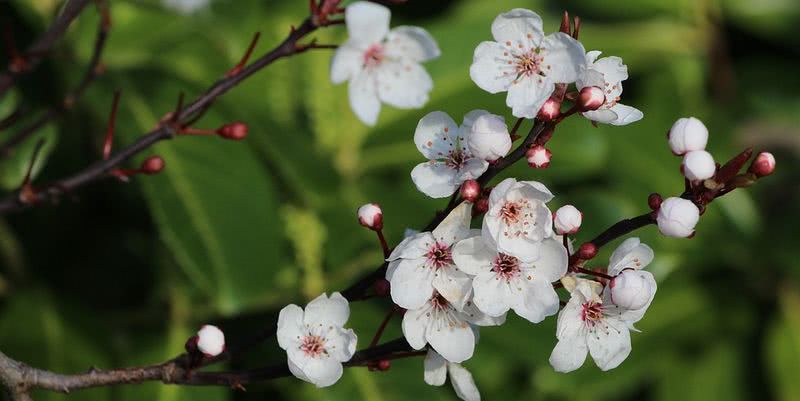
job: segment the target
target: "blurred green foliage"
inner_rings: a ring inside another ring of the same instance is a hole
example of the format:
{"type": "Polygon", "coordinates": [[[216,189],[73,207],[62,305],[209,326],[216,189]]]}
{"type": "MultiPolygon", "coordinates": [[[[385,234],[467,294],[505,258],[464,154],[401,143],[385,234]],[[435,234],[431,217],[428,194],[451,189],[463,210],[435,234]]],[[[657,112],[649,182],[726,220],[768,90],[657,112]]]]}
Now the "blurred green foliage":
{"type": "MultiPolygon", "coordinates": [[[[676,117],[692,115],[702,118],[711,129],[710,149],[719,161],[750,145],[776,153],[779,172],[750,190],[739,191],[711,205],[692,240],[662,238],[652,226],[636,233],[657,251],[652,269],[659,280],[659,294],[633,338],[633,353],[619,369],[603,374],[590,363],[568,376],[553,372],[546,360],[555,342],[555,318],[534,326],[514,316],[504,327],[484,329],[475,357],[467,363],[486,399],[568,400],[691,400],[800,399],[797,371],[800,367],[800,260],[797,256],[800,190],[800,75],[800,2],[783,0],[515,1],[411,1],[394,9],[393,24],[423,25],[439,42],[443,57],[426,65],[436,82],[430,102],[421,110],[383,110],[376,128],[364,127],[349,110],[345,86],[332,86],[328,80],[329,52],[317,51],[275,63],[222,98],[197,125],[211,128],[236,119],[249,123],[251,135],[241,144],[210,138],[181,138],[158,145],[140,157],[157,154],[167,160],[164,173],[125,184],[109,180],[66,198],[57,207],[44,206],[0,220],[0,350],[35,366],[65,372],[159,362],[180,352],[185,339],[203,322],[221,325],[232,342],[271,321],[283,304],[306,301],[320,292],[340,289],[380,263],[381,255],[372,233],[359,227],[354,216],[357,206],[371,200],[383,205],[389,241],[398,241],[406,227],[419,228],[444,201],[428,199],[414,189],[408,171],[422,160],[411,140],[416,121],[428,111],[444,110],[456,118],[478,107],[510,117],[502,95],[491,96],[477,88],[467,76],[475,45],[490,38],[489,27],[494,16],[513,7],[531,8],[544,16],[546,30],[556,30],[561,9],[581,15],[584,46],[624,57],[630,72],[623,101],[644,111],[645,119],[628,127],[593,126],[577,118],[562,125],[551,143],[554,158],[550,170],[540,171],[517,165],[507,174],[544,181],[557,195],[554,206],[572,202],[587,216],[578,240],[585,240],[617,220],[645,211],[648,193],[677,194],[684,186],[663,136],[676,117]]],[[[255,31],[263,32],[257,53],[274,45],[307,14],[305,1],[216,0],[209,9],[187,16],[176,15],[153,0],[112,0],[113,28],[104,59],[108,72],[88,90],[77,107],[38,135],[47,138],[48,150],[37,167],[37,183],[77,171],[98,157],[113,90],[122,89],[117,146],[133,141],[173,107],[180,91],[192,99],[238,60],[255,31]]],[[[213,399],[364,400],[455,400],[451,388],[432,388],[422,382],[422,360],[397,361],[387,374],[351,368],[338,385],[321,391],[291,378],[248,387],[247,394],[216,388],[182,388],[154,383],[86,391],[70,395],[36,393],[34,399],[195,400],[213,399]]],[[[46,63],[0,102],[0,118],[19,104],[36,111],[54,103],[75,84],[90,56],[98,16],[90,9],[80,17],[46,63]]],[[[0,0],[0,14],[12,27],[17,44],[27,43],[44,30],[60,3],[55,0],[0,0]]],[[[351,322],[365,346],[387,306],[386,300],[354,304],[351,322]]],[[[0,184],[7,191],[18,185],[34,145],[32,140],[0,168],[0,184]]],[[[254,367],[286,360],[273,340],[227,368],[254,367]]],[[[314,35],[323,43],[339,43],[346,34],[336,26],[314,35]]],[[[385,338],[401,334],[395,323],[385,338]]]]}

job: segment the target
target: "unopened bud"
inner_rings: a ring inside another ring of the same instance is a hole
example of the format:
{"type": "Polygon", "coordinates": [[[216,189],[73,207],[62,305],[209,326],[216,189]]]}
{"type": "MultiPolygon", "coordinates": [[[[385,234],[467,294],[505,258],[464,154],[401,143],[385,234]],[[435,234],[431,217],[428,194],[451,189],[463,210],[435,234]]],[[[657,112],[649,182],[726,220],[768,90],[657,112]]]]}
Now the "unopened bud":
{"type": "Polygon", "coordinates": [[[756,156],[748,170],[758,177],[768,176],[774,172],[776,164],[776,160],[772,154],[768,152],[761,152],[756,156]]]}
{"type": "Polygon", "coordinates": [[[649,206],[651,210],[656,210],[660,207],[663,200],[660,194],[656,193],[651,193],[648,197],[648,206],[649,206]]]}
{"type": "Polygon", "coordinates": [[[548,149],[541,145],[536,145],[528,150],[526,153],[526,158],[528,163],[530,167],[537,168],[546,168],[549,166],[552,154],[548,149]]]}
{"type": "Polygon", "coordinates": [[[244,139],[247,135],[249,129],[247,125],[241,122],[235,122],[224,125],[217,130],[217,132],[221,137],[232,140],[240,140],[244,139]]]}
{"type": "Polygon", "coordinates": [[[658,211],[657,218],[658,228],[662,234],[673,237],[689,237],[694,233],[694,229],[699,219],[700,211],[694,203],[686,199],[675,197],[670,197],[663,201],[658,211]]]}
{"type": "Polygon", "coordinates": [[[688,152],[695,151],[704,150],[707,144],[708,138],[708,130],[704,124],[698,119],[693,116],[688,118],[680,118],[675,122],[669,131],[668,136],[669,145],[674,155],[682,156],[688,152]]]}
{"type": "Polygon", "coordinates": [[[512,146],[512,141],[506,124],[503,117],[487,113],[476,118],[472,124],[467,142],[468,147],[474,156],[483,160],[492,161],[496,160],[507,155],[512,146]]]}
{"type": "Polygon", "coordinates": [[[631,310],[637,310],[645,307],[652,298],[656,290],[656,283],[651,273],[637,270],[624,270],[612,280],[609,285],[611,289],[611,300],[616,305],[631,310]]]}
{"type": "Polygon", "coordinates": [[[480,184],[475,180],[466,180],[461,186],[460,191],[460,195],[465,201],[473,202],[477,199],[481,192],[480,184]]]}
{"type": "Polygon", "coordinates": [[[390,369],[391,365],[391,361],[389,360],[384,359],[377,362],[377,369],[381,371],[386,371],[390,369]]]}
{"type": "Polygon", "coordinates": [[[225,349],[225,339],[224,334],[218,327],[211,325],[204,325],[198,332],[196,336],[197,338],[197,349],[205,355],[211,357],[221,354],[225,349]]]}
{"type": "Polygon", "coordinates": [[[140,169],[142,173],[150,175],[156,174],[163,170],[165,166],[165,162],[161,157],[157,156],[151,156],[144,160],[140,166],[140,169]]]}
{"type": "Polygon", "coordinates": [[[581,89],[577,99],[577,104],[582,112],[597,110],[599,108],[604,104],[606,99],[603,89],[593,86],[588,86],[581,89]]]}
{"type": "Polygon", "coordinates": [[[379,205],[374,203],[369,203],[362,206],[358,210],[357,214],[360,225],[375,231],[383,229],[382,215],[382,211],[379,205]]]}
{"type": "Polygon", "coordinates": [[[489,208],[489,201],[487,197],[480,197],[475,203],[474,210],[473,208],[474,214],[481,214],[487,212],[489,208]]]}
{"type": "Polygon", "coordinates": [[[682,164],[682,172],[686,178],[692,181],[705,180],[713,177],[716,171],[716,164],[711,154],[703,150],[689,151],[684,157],[682,164]]]}
{"type": "Polygon", "coordinates": [[[560,235],[577,233],[581,225],[583,214],[578,209],[571,205],[565,205],[558,209],[554,215],[554,225],[556,233],[560,235]]]}
{"type": "Polygon", "coordinates": [[[550,121],[556,119],[560,115],[561,103],[551,97],[552,98],[548,98],[542,106],[537,115],[537,119],[545,122],[550,121]]]}
{"type": "Polygon", "coordinates": [[[373,287],[376,295],[380,297],[385,297],[389,295],[391,286],[389,281],[384,278],[381,278],[374,282],[373,287]]]}
{"type": "Polygon", "coordinates": [[[578,252],[578,256],[582,259],[587,260],[591,259],[595,257],[597,253],[597,247],[592,243],[584,243],[579,247],[578,252]]]}

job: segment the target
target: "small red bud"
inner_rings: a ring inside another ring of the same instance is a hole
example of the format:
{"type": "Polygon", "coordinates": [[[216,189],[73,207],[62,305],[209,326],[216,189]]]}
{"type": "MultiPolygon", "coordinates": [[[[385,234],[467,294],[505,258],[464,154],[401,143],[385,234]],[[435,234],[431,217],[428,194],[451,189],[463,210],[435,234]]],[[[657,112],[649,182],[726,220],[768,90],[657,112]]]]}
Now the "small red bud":
{"type": "Polygon", "coordinates": [[[754,174],[758,177],[762,177],[767,176],[773,173],[775,169],[776,163],[774,156],[768,152],[760,152],[755,158],[749,167],[749,171],[754,174]]]}
{"type": "Polygon", "coordinates": [[[163,170],[165,166],[165,162],[161,157],[157,156],[151,156],[143,161],[140,167],[141,172],[145,174],[151,175],[156,174],[163,170]]]}
{"type": "Polygon", "coordinates": [[[473,202],[477,199],[481,192],[480,184],[475,180],[466,180],[461,186],[460,191],[460,195],[465,201],[473,202]]]}
{"type": "Polygon", "coordinates": [[[582,112],[596,110],[604,104],[606,99],[603,91],[600,87],[588,86],[580,90],[577,100],[577,104],[582,112]]]}
{"type": "Polygon", "coordinates": [[[578,252],[578,256],[582,259],[587,260],[591,259],[595,257],[597,253],[597,247],[592,243],[585,243],[580,246],[578,252]]]}
{"type": "Polygon", "coordinates": [[[391,361],[389,360],[384,359],[379,361],[378,360],[377,366],[378,370],[382,371],[386,371],[390,369],[391,365],[391,361]]]}
{"type": "Polygon", "coordinates": [[[652,210],[658,210],[663,200],[660,194],[656,193],[651,193],[648,197],[648,204],[651,209],[652,210]]]}
{"type": "Polygon", "coordinates": [[[389,295],[391,287],[390,282],[384,278],[382,278],[374,282],[373,287],[375,294],[380,297],[385,297],[389,295]]]}
{"type": "Polygon", "coordinates": [[[553,120],[560,115],[561,102],[556,100],[551,97],[543,104],[537,115],[537,119],[545,122],[553,120]]]}
{"type": "Polygon", "coordinates": [[[529,166],[533,168],[545,168],[549,167],[552,155],[551,151],[547,149],[541,145],[535,145],[526,151],[526,158],[529,166]]]}
{"type": "Polygon", "coordinates": [[[242,140],[247,136],[248,132],[248,127],[245,123],[239,122],[236,122],[224,125],[217,130],[217,134],[224,138],[232,140],[242,140]]]}
{"type": "Polygon", "coordinates": [[[482,197],[477,200],[475,204],[474,209],[475,214],[481,214],[486,212],[489,208],[489,203],[488,198],[484,197],[482,197]]]}

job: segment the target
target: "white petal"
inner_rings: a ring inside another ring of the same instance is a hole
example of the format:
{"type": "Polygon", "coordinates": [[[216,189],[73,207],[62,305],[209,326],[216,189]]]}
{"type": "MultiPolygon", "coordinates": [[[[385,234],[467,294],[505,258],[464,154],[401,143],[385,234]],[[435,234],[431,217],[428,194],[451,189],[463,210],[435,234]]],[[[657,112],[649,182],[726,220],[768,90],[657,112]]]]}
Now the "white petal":
{"type": "Polygon", "coordinates": [[[423,348],[427,343],[425,335],[426,328],[430,323],[430,317],[424,309],[416,309],[414,310],[407,310],[403,316],[402,325],[402,331],[407,341],[412,348],[419,350],[423,348]]]}
{"type": "Polygon", "coordinates": [[[447,165],[443,162],[434,162],[431,161],[418,164],[411,172],[412,180],[420,192],[432,198],[444,198],[453,194],[458,188],[458,184],[456,180],[457,171],[447,165]]]}
{"type": "Polygon", "coordinates": [[[451,211],[445,219],[433,230],[432,235],[436,240],[445,244],[451,245],[470,236],[470,227],[472,204],[469,202],[463,202],[451,211]]]}
{"type": "Polygon", "coordinates": [[[350,313],[348,301],[338,292],[333,292],[330,297],[323,293],[308,304],[305,309],[304,319],[304,323],[310,325],[331,325],[341,327],[347,322],[350,313]]]}
{"type": "Polygon", "coordinates": [[[553,239],[545,239],[542,243],[539,249],[539,258],[534,262],[535,270],[535,274],[537,278],[547,282],[553,282],[558,280],[566,274],[568,262],[568,256],[563,244],[553,239]]]}
{"type": "Polygon", "coordinates": [[[501,44],[486,41],[479,44],[474,53],[473,62],[470,67],[470,77],[477,86],[486,91],[493,94],[506,91],[514,80],[516,76],[514,67],[509,65],[507,61],[509,58],[508,53],[501,44]]]}
{"type": "Polygon", "coordinates": [[[424,360],[424,380],[427,384],[435,386],[440,386],[445,383],[447,374],[447,361],[434,351],[429,349],[424,360]]]}
{"type": "Polygon", "coordinates": [[[600,72],[604,75],[606,82],[614,84],[628,79],[628,69],[620,57],[611,56],[609,57],[605,57],[595,61],[592,68],[600,72]]]}
{"type": "Polygon", "coordinates": [[[464,115],[462,123],[460,128],[462,132],[462,136],[467,136],[475,120],[479,117],[485,115],[492,114],[487,111],[480,109],[476,109],[470,111],[464,115]]]}
{"type": "Polygon", "coordinates": [[[381,101],[398,108],[405,109],[422,107],[428,100],[428,94],[433,87],[433,82],[429,74],[420,64],[410,61],[384,61],[377,70],[378,95],[381,101]]]}
{"type": "Polygon", "coordinates": [[[497,247],[498,251],[518,258],[524,261],[534,260],[538,258],[541,242],[535,239],[529,239],[524,236],[514,237],[506,237],[501,234],[499,234],[497,238],[497,247]]]}
{"type": "Polygon", "coordinates": [[[611,124],[618,119],[618,115],[613,111],[609,109],[601,109],[594,110],[581,113],[584,117],[592,121],[605,124],[611,124]]]}
{"type": "Polygon", "coordinates": [[[451,383],[458,397],[466,401],[480,401],[481,399],[478,389],[470,372],[459,364],[455,363],[449,363],[448,367],[451,383]]]}
{"type": "Polygon", "coordinates": [[[461,168],[458,173],[457,180],[460,185],[464,181],[472,179],[477,179],[488,169],[489,165],[487,161],[480,159],[476,158],[472,158],[467,160],[461,168]]]}
{"type": "MultiPolygon", "coordinates": [[[[609,310],[609,314],[618,316],[619,320],[623,321],[630,329],[634,329],[633,324],[640,320],[648,309],[654,298],[657,288],[657,283],[652,273],[646,271],[642,271],[639,273],[645,276],[650,286],[654,289],[647,303],[642,308],[635,310],[629,310],[619,307],[609,310]]],[[[605,304],[610,306],[614,304],[610,300],[610,291],[606,291],[604,294],[607,298],[605,304]]]]}
{"type": "Polygon", "coordinates": [[[363,63],[363,50],[359,48],[349,41],[341,45],[335,52],[331,62],[331,80],[335,85],[351,79],[361,71],[363,63]]]}
{"type": "Polygon", "coordinates": [[[548,77],[552,82],[561,83],[571,83],[576,81],[580,76],[586,66],[585,51],[582,44],[570,36],[562,32],[557,32],[547,36],[544,41],[543,46],[545,50],[543,63],[545,71],[548,71],[548,77]]]}
{"type": "Polygon", "coordinates": [[[445,268],[439,269],[433,279],[433,287],[458,310],[462,309],[467,299],[471,292],[472,284],[472,279],[463,272],[452,266],[445,268]]]}
{"type": "Polygon", "coordinates": [[[436,42],[430,34],[423,28],[412,26],[397,26],[389,32],[385,46],[386,55],[392,58],[402,58],[417,62],[422,62],[434,59],[439,57],[441,53],[439,48],[436,42]]]}
{"type": "Polygon", "coordinates": [[[453,260],[458,268],[465,273],[472,275],[476,275],[491,269],[492,263],[497,253],[488,247],[481,236],[478,236],[465,239],[457,243],[454,247],[452,253],[453,260]]]}
{"type": "Polygon", "coordinates": [[[449,322],[439,321],[428,325],[425,334],[426,339],[433,349],[448,361],[459,363],[472,357],[474,351],[475,341],[475,337],[473,332],[468,323],[459,321],[449,322]]]}
{"type": "Polygon", "coordinates": [[[427,253],[429,245],[434,242],[432,235],[428,232],[423,232],[421,233],[415,233],[414,235],[404,238],[394,249],[387,259],[389,261],[393,261],[400,258],[405,259],[414,259],[422,257],[427,253]]]}
{"type": "Polygon", "coordinates": [[[643,268],[653,261],[654,255],[653,250],[648,246],[640,241],[638,237],[631,237],[622,242],[614,251],[611,256],[609,261],[608,274],[612,276],[616,276],[624,269],[628,268],[638,270],[643,268]]]}
{"type": "MultiPolygon", "coordinates": [[[[329,357],[321,357],[315,358],[311,357],[297,358],[292,358],[290,353],[291,362],[295,364],[295,368],[302,372],[305,379],[320,388],[327,387],[336,383],[341,377],[343,372],[343,368],[341,363],[333,358],[329,357]]],[[[303,379],[303,377],[297,377],[303,379]]]]}
{"type": "Polygon", "coordinates": [[[585,337],[572,337],[567,339],[559,340],[552,352],[549,358],[550,365],[558,372],[567,373],[575,370],[581,367],[585,361],[588,350],[585,337]]]}
{"type": "Polygon", "coordinates": [[[293,375],[299,379],[310,383],[311,381],[295,363],[293,362],[291,357],[287,355],[287,363],[290,371],[293,375]]]}
{"type": "Polygon", "coordinates": [[[498,316],[491,316],[479,310],[474,302],[468,302],[464,307],[462,314],[464,319],[471,323],[473,325],[473,331],[476,337],[476,343],[479,332],[477,326],[499,326],[505,323],[507,314],[502,314],[498,316]]]}
{"type": "Polygon", "coordinates": [[[389,9],[381,5],[365,1],[361,1],[350,4],[346,9],[345,16],[346,24],[350,40],[369,45],[382,41],[389,31],[389,22],[391,17],[391,13],[389,9]]]}
{"type": "Polygon", "coordinates": [[[451,134],[458,132],[458,126],[454,120],[446,113],[439,111],[435,111],[425,115],[418,123],[414,135],[414,141],[418,149],[423,156],[430,160],[435,160],[444,158],[451,151],[453,144],[451,140],[451,134]]]}
{"type": "Polygon", "coordinates": [[[588,51],[586,54],[586,60],[587,64],[593,64],[598,58],[602,53],[601,51],[594,50],[592,51],[588,51]]]}
{"type": "Polygon", "coordinates": [[[617,115],[617,119],[611,122],[612,125],[621,126],[625,125],[641,120],[643,117],[643,113],[639,110],[630,106],[625,105],[618,103],[610,109],[617,115]]]}
{"type": "Polygon", "coordinates": [[[432,269],[425,266],[425,258],[418,259],[402,259],[397,265],[390,279],[392,300],[401,307],[407,309],[416,309],[422,307],[430,298],[433,291],[432,283],[433,279],[432,269]]]}
{"type": "Polygon", "coordinates": [[[603,322],[608,325],[607,329],[601,326],[597,326],[593,333],[590,333],[587,338],[590,353],[597,366],[604,371],[612,369],[620,365],[627,357],[631,351],[631,346],[630,333],[628,327],[621,321],[606,317],[603,322]]]}
{"type": "Polygon", "coordinates": [[[366,72],[361,72],[353,77],[348,85],[349,101],[354,114],[364,123],[371,126],[376,123],[381,106],[377,91],[374,75],[366,72]]]}
{"type": "Polygon", "coordinates": [[[535,118],[544,103],[552,94],[555,88],[553,82],[547,77],[523,77],[513,82],[508,89],[506,101],[507,106],[512,107],[512,113],[515,117],[524,118],[535,118]]]}
{"type": "Polygon", "coordinates": [[[596,70],[592,69],[586,69],[576,82],[576,86],[579,90],[585,87],[589,86],[593,86],[601,88],[605,88],[606,81],[604,75],[600,72],[596,70]]]}
{"type": "Polygon", "coordinates": [[[352,329],[343,329],[337,327],[330,331],[326,335],[326,342],[325,346],[330,356],[339,361],[340,362],[346,362],[350,360],[356,351],[357,341],[357,336],[352,329]]]}
{"type": "Polygon", "coordinates": [[[518,298],[514,305],[514,311],[520,316],[533,323],[538,323],[544,320],[545,317],[553,315],[558,312],[559,304],[559,299],[557,294],[551,283],[535,278],[529,281],[524,277],[520,280],[520,286],[524,286],[520,292],[518,298]]]}
{"type": "Polygon", "coordinates": [[[538,43],[543,36],[542,25],[542,20],[540,16],[532,11],[525,9],[517,8],[505,13],[501,14],[493,21],[491,29],[494,39],[498,42],[503,42],[510,41],[514,42],[519,41],[538,43]],[[528,38],[528,34],[532,34],[533,38],[528,38]]]}
{"type": "Polygon", "coordinates": [[[304,312],[298,305],[290,304],[285,307],[280,311],[277,326],[277,330],[276,334],[279,345],[282,349],[286,350],[295,345],[300,337],[304,335],[303,331],[304,327],[303,318],[304,312]]]}
{"type": "Polygon", "coordinates": [[[527,197],[538,200],[547,203],[555,197],[551,192],[543,183],[536,181],[520,181],[521,187],[526,189],[525,193],[527,197]]]}
{"type": "Polygon", "coordinates": [[[578,291],[573,291],[571,300],[562,308],[558,316],[556,336],[559,340],[568,340],[575,337],[581,337],[585,335],[585,328],[582,316],[582,306],[584,299],[578,291]]]}
{"type": "Polygon", "coordinates": [[[500,316],[506,313],[515,302],[517,297],[521,297],[521,287],[517,280],[507,281],[499,277],[493,272],[484,272],[476,275],[473,282],[474,296],[473,301],[478,309],[490,316],[500,316]]]}

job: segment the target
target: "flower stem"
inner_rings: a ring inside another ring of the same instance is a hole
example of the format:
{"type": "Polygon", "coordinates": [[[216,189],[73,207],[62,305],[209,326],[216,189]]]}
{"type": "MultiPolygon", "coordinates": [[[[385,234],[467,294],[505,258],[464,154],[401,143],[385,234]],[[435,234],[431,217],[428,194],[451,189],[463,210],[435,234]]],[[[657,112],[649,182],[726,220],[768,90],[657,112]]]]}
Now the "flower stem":
{"type": "Polygon", "coordinates": [[[393,304],[392,306],[381,323],[376,332],[369,346],[370,348],[376,346],[380,339],[386,327],[393,316],[397,310],[393,304]]]}
{"type": "Polygon", "coordinates": [[[381,245],[384,256],[384,258],[388,258],[391,252],[383,233],[382,229],[378,229],[380,230],[375,230],[376,233],[381,245]]]}

